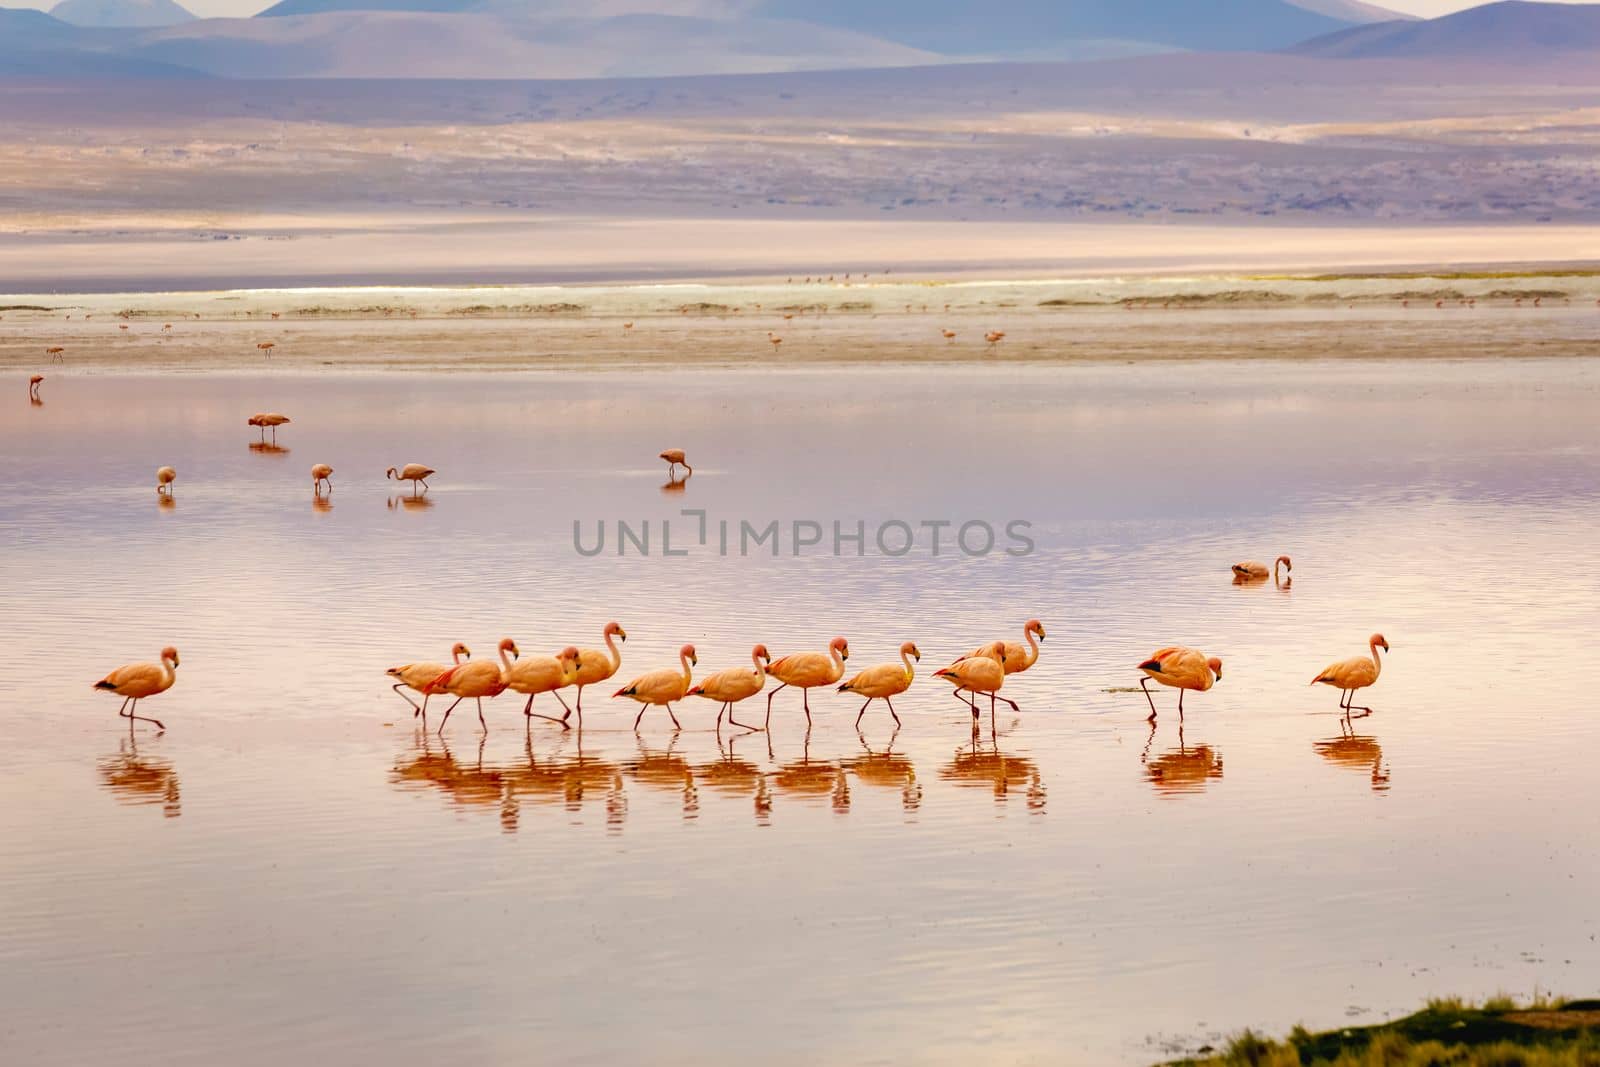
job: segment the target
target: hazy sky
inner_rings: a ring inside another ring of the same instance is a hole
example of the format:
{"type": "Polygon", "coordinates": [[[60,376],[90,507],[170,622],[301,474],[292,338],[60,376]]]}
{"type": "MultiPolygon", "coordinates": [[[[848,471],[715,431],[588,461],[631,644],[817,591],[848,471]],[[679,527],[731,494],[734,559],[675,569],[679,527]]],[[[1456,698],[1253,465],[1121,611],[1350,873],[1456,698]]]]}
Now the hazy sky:
{"type": "MultiPolygon", "coordinates": [[[[177,0],[195,14],[203,16],[249,16],[270,5],[274,0],[177,0]]],[[[1479,5],[1487,0],[1373,0],[1381,5],[1398,11],[1425,16],[1434,16],[1479,5]]],[[[49,10],[58,0],[0,0],[0,6],[26,6],[49,10]]],[[[642,8],[651,6],[670,7],[670,3],[652,5],[642,2],[634,6],[642,8]]],[[[1556,2],[1581,3],[1595,0],[1556,0],[1556,2]]]]}

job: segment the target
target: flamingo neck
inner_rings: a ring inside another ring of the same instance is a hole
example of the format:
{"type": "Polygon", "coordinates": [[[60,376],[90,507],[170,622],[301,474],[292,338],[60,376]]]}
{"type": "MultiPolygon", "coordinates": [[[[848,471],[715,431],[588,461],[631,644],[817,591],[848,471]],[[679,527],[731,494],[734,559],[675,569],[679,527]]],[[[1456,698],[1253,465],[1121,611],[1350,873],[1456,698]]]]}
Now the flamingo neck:
{"type": "Polygon", "coordinates": [[[684,682],[687,689],[692,683],[692,670],[687,655],[680,654],[680,663],[683,673],[684,682]]]}
{"type": "Polygon", "coordinates": [[[752,660],[755,667],[755,673],[757,678],[764,678],[766,673],[764,664],[760,656],[753,653],[752,660]]]}
{"type": "Polygon", "coordinates": [[[1379,646],[1375,642],[1369,643],[1369,647],[1375,667],[1375,676],[1381,673],[1382,661],[1379,655],[1379,646]]]}
{"type": "Polygon", "coordinates": [[[170,657],[163,656],[161,662],[164,678],[165,685],[169,688],[175,681],[176,666],[172,661],[170,657]]]}
{"type": "Polygon", "coordinates": [[[1029,649],[1026,661],[1026,666],[1031,667],[1036,663],[1039,653],[1039,647],[1035,633],[1032,629],[1025,630],[1025,639],[1029,649]]]}
{"type": "Polygon", "coordinates": [[[1275,561],[1273,571],[1274,579],[1277,580],[1280,578],[1280,574],[1284,561],[1282,557],[1280,557],[1275,561]]]}
{"type": "Polygon", "coordinates": [[[615,642],[615,635],[608,631],[605,635],[605,643],[608,652],[611,669],[613,673],[620,669],[621,661],[620,651],[615,642]]]}
{"type": "Polygon", "coordinates": [[[909,653],[902,649],[901,655],[907,679],[910,680],[915,678],[915,671],[909,653]]]}
{"type": "Polygon", "coordinates": [[[512,664],[507,655],[507,650],[503,647],[499,649],[499,655],[501,666],[500,677],[502,681],[506,681],[509,677],[512,671],[512,664]]]}
{"type": "Polygon", "coordinates": [[[462,661],[463,654],[459,651],[453,651],[452,656],[452,660],[453,664],[459,665],[462,661]]]}

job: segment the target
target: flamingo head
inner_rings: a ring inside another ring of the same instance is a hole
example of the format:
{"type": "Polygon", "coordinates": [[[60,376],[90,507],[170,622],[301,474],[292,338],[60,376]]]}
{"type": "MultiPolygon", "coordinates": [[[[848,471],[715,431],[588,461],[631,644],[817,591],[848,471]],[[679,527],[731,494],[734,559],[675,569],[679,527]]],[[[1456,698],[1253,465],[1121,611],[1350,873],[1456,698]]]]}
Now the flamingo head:
{"type": "Polygon", "coordinates": [[[557,657],[567,669],[576,669],[580,658],[580,652],[578,648],[574,646],[568,646],[559,653],[557,657]]]}
{"type": "Polygon", "coordinates": [[[177,649],[172,646],[167,646],[161,650],[161,657],[163,661],[170,661],[175,670],[179,665],[179,657],[177,649]]]}
{"type": "Polygon", "coordinates": [[[695,648],[692,644],[685,644],[680,650],[680,658],[687,659],[691,665],[697,665],[697,656],[695,648]]]}
{"type": "Polygon", "coordinates": [[[387,468],[386,477],[388,479],[397,479],[397,469],[393,467],[387,468]]]}
{"type": "Polygon", "coordinates": [[[616,635],[621,641],[626,641],[627,635],[619,623],[613,621],[608,623],[604,630],[603,636],[608,636],[616,635]]]}
{"type": "Polygon", "coordinates": [[[499,650],[502,655],[508,653],[514,658],[520,658],[520,651],[513,639],[508,637],[502,639],[498,646],[499,650]]]}
{"type": "Polygon", "coordinates": [[[758,659],[764,662],[770,663],[771,657],[767,647],[763,644],[758,644],[753,648],[752,655],[752,659],[758,659]]]}
{"type": "Polygon", "coordinates": [[[452,648],[452,659],[457,662],[464,658],[469,660],[472,654],[470,649],[463,642],[456,642],[452,648]]]}
{"type": "Polygon", "coordinates": [[[1279,556],[1276,562],[1283,565],[1286,570],[1292,571],[1292,561],[1289,556],[1285,555],[1279,556]]]}
{"type": "Polygon", "coordinates": [[[1376,647],[1380,647],[1386,652],[1390,651],[1390,647],[1383,634],[1373,634],[1369,641],[1370,646],[1376,647]]]}
{"type": "Polygon", "coordinates": [[[1045,629],[1041,621],[1037,619],[1031,619],[1025,625],[1025,632],[1034,633],[1042,642],[1046,636],[1045,629]]]}
{"type": "Polygon", "coordinates": [[[1217,680],[1220,681],[1223,675],[1223,666],[1222,662],[1219,658],[1213,657],[1207,661],[1207,665],[1217,680]]]}
{"type": "Polygon", "coordinates": [[[906,642],[901,647],[901,651],[902,655],[908,655],[920,662],[921,656],[920,651],[913,642],[906,642]]]}
{"type": "Polygon", "coordinates": [[[836,651],[839,655],[841,660],[847,660],[849,657],[848,643],[844,637],[838,636],[833,639],[830,643],[830,651],[836,651]]]}

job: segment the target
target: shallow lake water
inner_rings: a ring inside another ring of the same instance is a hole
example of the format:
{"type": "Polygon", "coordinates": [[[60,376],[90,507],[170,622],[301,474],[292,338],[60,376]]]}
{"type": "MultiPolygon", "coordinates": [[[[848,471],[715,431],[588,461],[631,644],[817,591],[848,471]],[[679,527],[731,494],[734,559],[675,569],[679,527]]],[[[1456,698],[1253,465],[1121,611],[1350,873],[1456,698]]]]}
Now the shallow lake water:
{"type": "Polygon", "coordinates": [[[1593,544],[1600,515],[1600,364],[1586,359],[1407,363],[913,366],[501,374],[52,375],[37,407],[17,387],[0,412],[0,588],[8,758],[0,782],[0,1057],[15,1063],[278,1064],[301,1058],[399,1062],[1146,1063],[1243,1028],[1374,1022],[1440,994],[1591,993],[1600,985],[1597,718],[1581,682],[1600,612],[1593,544]],[[842,694],[814,691],[809,731],[793,690],[777,696],[771,733],[713,730],[713,704],[679,705],[683,730],[608,693],[695,642],[702,673],[747,663],[751,646],[818,651],[837,633],[850,639],[850,669],[888,661],[908,638],[924,651],[918,683],[897,705],[904,727],[842,694]],[[587,692],[581,732],[523,718],[513,693],[425,733],[385,679],[386,667],[514,637],[524,652],[597,644],[610,618],[629,632],[617,681],[587,692]],[[973,721],[931,671],[1037,615],[1049,630],[1037,665],[1004,688],[1022,707],[973,721]],[[1174,642],[1224,658],[1223,681],[1148,725],[1135,665],[1174,642]],[[168,726],[130,733],[94,680],[171,642],[182,653],[177,686],[140,707],[168,726]],[[1361,653],[1375,630],[1393,645],[1368,716],[1342,727],[1334,691],[1306,684],[1329,661],[1361,653]],[[1233,585],[1232,561],[1293,555],[1293,584],[1233,585]],[[439,469],[423,498],[382,476],[410,460],[439,469]],[[286,411],[276,451],[253,446],[248,413],[286,411]],[[967,521],[995,528],[995,550],[975,557],[951,545],[967,521]],[[909,553],[885,556],[874,534],[900,520],[917,536],[909,553]],[[686,448],[696,473],[671,487],[658,450],[686,448]],[[780,538],[741,553],[738,529],[777,520],[780,538]],[[794,521],[817,522],[823,542],[794,554],[794,521]],[[313,498],[308,467],[333,464],[333,492],[313,498]],[[155,468],[179,469],[171,504],[157,502],[155,468]],[[617,520],[652,540],[617,555],[617,520]],[[833,523],[868,536],[833,553],[833,523]],[[924,522],[947,522],[938,556],[924,522]]]}

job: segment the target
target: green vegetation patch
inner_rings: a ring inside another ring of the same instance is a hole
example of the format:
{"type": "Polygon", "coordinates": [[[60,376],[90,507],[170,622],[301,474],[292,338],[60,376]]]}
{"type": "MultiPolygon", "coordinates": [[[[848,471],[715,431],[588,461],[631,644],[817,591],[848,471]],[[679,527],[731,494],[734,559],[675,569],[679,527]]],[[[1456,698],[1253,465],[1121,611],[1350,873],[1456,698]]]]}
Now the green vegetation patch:
{"type": "Polygon", "coordinates": [[[1312,1033],[1298,1027],[1283,1041],[1268,1040],[1248,1031],[1233,1039],[1223,1052],[1176,1062],[1184,1067],[1600,1067],[1600,1000],[1568,1001],[1537,1000],[1525,1007],[1501,996],[1474,1007],[1456,999],[1431,1001],[1425,1009],[1405,1018],[1381,1025],[1312,1033]]]}

